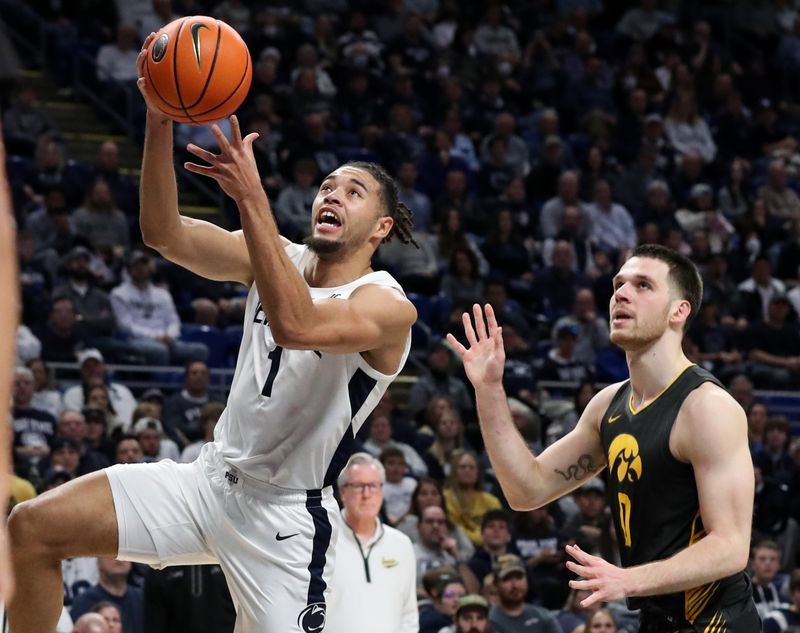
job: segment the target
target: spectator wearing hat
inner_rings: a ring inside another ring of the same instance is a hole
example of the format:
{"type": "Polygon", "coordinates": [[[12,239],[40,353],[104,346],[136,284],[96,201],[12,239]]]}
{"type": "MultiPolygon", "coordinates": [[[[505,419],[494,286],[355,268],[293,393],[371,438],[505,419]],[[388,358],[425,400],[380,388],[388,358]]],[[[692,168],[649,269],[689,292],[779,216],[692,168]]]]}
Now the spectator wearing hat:
{"type": "Polygon", "coordinates": [[[160,421],[154,418],[145,417],[139,419],[133,424],[131,432],[138,440],[142,450],[142,462],[156,462],[166,459],[170,459],[176,462],[180,461],[180,452],[176,443],[165,437],[163,426],[160,421]]]}
{"type": "Polygon", "coordinates": [[[192,360],[185,364],[183,388],[163,401],[163,420],[166,433],[180,445],[184,446],[203,437],[204,431],[200,422],[201,408],[211,401],[225,401],[223,394],[215,394],[210,391],[210,375],[208,366],[203,360],[192,360]]]}
{"type": "Polygon", "coordinates": [[[774,292],[769,299],[766,319],[762,322],[753,323],[749,329],[745,340],[749,343],[749,371],[757,387],[766,388],[796,388],[800,383],[800,334],[798,334],[797,325],[789,322],[789,316],[792,310],[789,298],[782,292],[774,292]]]}
{"type": "Polygon", "coordinates": [[[12,421],[15,473],[37,485],[41,479],[50,453],[50,444],[56,433],[56,420],[50,413],[32,407],[32,400],[34,385],[33,373],[27,368],[17,367],[14,374],[12,421]]]}
{"type": "Polygon", "coordinates": [[[790,604],[767,612],[764,618],[764,633],[780,633],[788,630],[792,627],[800,628],[800,567],[792,571],[789,581],[789,590],[790,604]]]}
{"type": "Polygon", "coordinates": [[[92,254],[85,246],[74,246],[61,261],[67,275],[66,282],[55,288],[53,292],[54,299],[67,298],[72,301],[75,313],[76,322],[75,329],[77,334],[88,346],[97,348],[114,360],[121,362],[127,362],[132,358],[137,361],[141,360],[133,347],[115,338],[116,323],[109,295],[98,287],[90,266],[92,254]]]}
{"type": "Polygon", "coordinates": [[[539,379],[566,382],[580,383],[593,381],[595,374],[594,367],[590,364],[575,357],[576,353],[579,333],[579,329],[577,325],[566,322],[560,325],[556,331],[556,342],[554,347],[549,350],[544,364],[539,374],[539,379]]]}
{"type": "Polygon", "coordinates": [[[497,587],[499,603],[489,610],[489,619],[497,633],[561,633],[560,625],[547,610],[525,602],[528,591],[528,584],[525,565],[519,557],[512,554],[506,554],[498,559],[494,569],[495,585],[497,587]]]}
{"type": "Polygon", "coordinates": [[[200,424],[203,431],[203,438],[190,444],[183,449],[179,460],[184,463],[188,463],[192,462],[198,457],[203,446],[207,443],[213,441],[214,431],[221,415],[225,408],[225,404],[221,402],[208,402],[202,406],[200,413],[200,424]]]}
{"type": "Polygon", "coordinates": [[[800,197],[788,184],[788,177],[785,163],[781,158],[770,161],[767,173],[767,182],[758,190],[758,198],[764,201],[768,215],[785,220],[800,219],[800,197]]]}
{"type": "Polygon", "coordinates": [[[438,633],[492,633],[493,630],[488,619],[489,605],[488,601],[483,596],[476,594],[467,594],[459,599],[455,614],[453,618],[454,622],[452,626],[441,629],[438,633]]]}
{"type": "Polygon", "coordinates": [[[104,358],[99,350],[91,348],[81,351],[78,355],[78,360],[81,376],[81,383],[68,388],[64,394],[64,408],[76,410],[82,410],[88,400],[87,395],[92,386],[103,385],[107,387],[108,397],[115,413],[120,423],[125,429],[130,426],[132,414],[136,406],[136,400],[128,387],[120,383],[108,379],[104,358]]]}
{"type": "Polygon", "coordinates": [[[163,366],[170,364],[170,360],[181,363],[193,359],[207,360],[208,350],[204,343],[184,342],[179,340],[181,323],[171,296],[166,289],[155,286],[151,281],[152,269],[150,256],[143,251],[132,251],[127,264],[129,280],[125,281],[111,291],[111,302],[120,332],[128,336],[131,343],[143,353],[148,364],[163,366]]]}
{"type": "Polygon", "coordinates": [[[342,514],[343,525],[337,547],[337,556],[331,586],[343,588],[332,593],[325,625],[326,633],[416,633],[419,629],[419,618],[416,601],[416,567],[413,548],[409,538],[397,530],[381,522],[378,516],[383,500],[384,466],[368,453],[356,453],[351,457],[339,476],[337,483],[343,505],[342,514]]]}

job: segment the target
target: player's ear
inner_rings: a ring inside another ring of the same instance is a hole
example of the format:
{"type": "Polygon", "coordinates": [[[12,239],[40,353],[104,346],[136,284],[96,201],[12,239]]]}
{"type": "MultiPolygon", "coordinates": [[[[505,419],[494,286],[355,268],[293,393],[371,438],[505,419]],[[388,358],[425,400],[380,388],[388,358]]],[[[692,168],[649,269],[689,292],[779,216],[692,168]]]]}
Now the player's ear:
{"type": "Polygon", "coordinates": [[[689,301],[684,299],[678,301],[676,306],[673,312],[673,319],[678,320],[685,323],[691,316],[691,305],[689,301]]]}
{"type": "Polygon", "coordinates": [[[394,220],[389,216],[381,216],[378,220],[375,235],[382,240],[390,233],[392,229],[394,224],[394,220]]]}

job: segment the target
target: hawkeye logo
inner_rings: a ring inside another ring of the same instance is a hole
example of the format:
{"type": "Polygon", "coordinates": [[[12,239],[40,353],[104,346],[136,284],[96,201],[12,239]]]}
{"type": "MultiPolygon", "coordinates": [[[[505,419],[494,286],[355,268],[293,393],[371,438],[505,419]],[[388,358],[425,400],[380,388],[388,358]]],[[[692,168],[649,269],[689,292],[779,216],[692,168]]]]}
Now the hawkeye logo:
{"type": "Polygon", "coordinates": [[[191,32],[193,47],[198,67],[198,70],[202,71],[201,62],[200,40],[199,29],[209,29],[207,25],[200,23],[193,23],[190,28],[191,32]]]}
{"type": "MultiPolygon", "coordinates": [[[[641,479],[643,471],[643,464],[639,452],[638,441],[631,434],[619,434],[612,442],[608,451],[608,463],[611,476],[616,476],[618,482],[623,485],[627,483],[635,483],[641,479]]],[[[632,543],[630,527],[632,504],[630,497],[625,492],[618,492],[617,498],[619,510],[619,518],[624,537],[624,545],[630,548],[632,543]]]]}

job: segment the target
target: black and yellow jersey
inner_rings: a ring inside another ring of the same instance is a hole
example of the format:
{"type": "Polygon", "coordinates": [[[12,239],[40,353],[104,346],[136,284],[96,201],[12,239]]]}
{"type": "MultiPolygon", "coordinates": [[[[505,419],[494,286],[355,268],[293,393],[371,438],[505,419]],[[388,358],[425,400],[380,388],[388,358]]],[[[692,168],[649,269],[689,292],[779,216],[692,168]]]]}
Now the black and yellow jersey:
{"type": "MultiPolygon", "coordinates": [[[[700,513],[697,487],[692,465],[676,460],[669,448],[670,433],[682,404],[689,393],[707,381],[723,387],[716,378],[703,369],[693,365],[687,368],[653,401],[637,410],[633,408],[631,383],[627,381],[617,391],[600,424],[601,439],[608,464],[607,489],[623,566],[628,567],[665,559],[704,537],[705,533],[700,513]]],[[[752,600],[749,580],[743,572],[684,592],[645,598],[629,598],[628,603],[631,609],[652,607],[693,624],[701,616],[741,601],[752,600]]]]}

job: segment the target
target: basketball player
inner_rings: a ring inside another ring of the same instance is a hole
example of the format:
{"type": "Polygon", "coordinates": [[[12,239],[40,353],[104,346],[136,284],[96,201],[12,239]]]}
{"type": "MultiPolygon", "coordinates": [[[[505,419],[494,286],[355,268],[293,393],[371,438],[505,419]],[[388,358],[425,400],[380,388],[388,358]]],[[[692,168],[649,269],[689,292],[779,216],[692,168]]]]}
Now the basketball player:
{"type": "Polygon", "coordinates": [[[139,58],[139,86],[148,105],[141,188],[141,224],[144,241],[168,259],[210,279],[236,281],[248,286],[244,335],[227,405],[213,437],[193,464],[158,463],[117,466],[78,479],[15,509],[9,522],[19,590],[10,610],[13,633],[40,633],[54,629],[62,593],[58,561],[64,557],[94,555],[148,563],[157,568],[173,565],[220,563],[237,609],[236,633],[322,632],[339,512],[330,487],[349,457],[356,432],[406,360],[416,311],[389,274],[370,270],[371,257],[380,243],[395,235],[408,242],[411,228],[410,211],[397,201],[395,184],[382,168],[370,164],[344,165],[326,177],[312,206],[311,235],[306,245],[293,244],[280,237],[254,161],[251,134],[243,140],[234,116],[230,143],[214,128],[222,150],[218,157],[190,145],[210,165],[191,169],[214,177],[238,205],[244,230],[233,232],[179,215],[172,152],[172,123],[148,104],[148,84],[142,76],[143,53],[139,58]]]}
{"type": "Polygon", "coordinates": [[[15,239],[15,230],[9,186],[5,169],[6,162],[2,131],[0,126],[0,285],[4,298],[4,304],[0,312],[0,528],[0,631],[3,630],[2,602],[10,599],[13,592],[13,577],[8,548],[5,520],[8,504],[8,485],[11,468],[11,434],[8,427],[10,420],[12,374],[15,355],[18,310],[18,280],[15,239]]]}
{"type": "Polygon", "coordinates": [[[611,341],[626,351],[630,380],[608,386],[591,400],[573,431],[534,458],[514,426],[502,385],[504,358],[502,333],[491,307],[474,306],[474,329],[468,314],[463,315],[468,349],[449,334],[448,339],[463,359],[465,370],[476,391],[481,428],[490,458],[510,505],[519,511],[538,508],[579,487],[608,465],[607,488],[623,565],[621,569],[574,546],[567,546],[569,569],[583,579],[569,582],[571,587],[593,592],[581,604],[586,607],[627,597],[630,608],[641,608],[641,633],[663,633],[701,631],[753,633],[762,630],[745,569],[748,557],[755,477],[748,451],[746,418],[742,409],[711,374],[691,363],[682,352],[681,341],[691,319],[697,312],[702,298],[702,282],[696,268],[687,258],[661,246],[639,246],[613,279],[614,291],[610,301],[611,341]]]}

